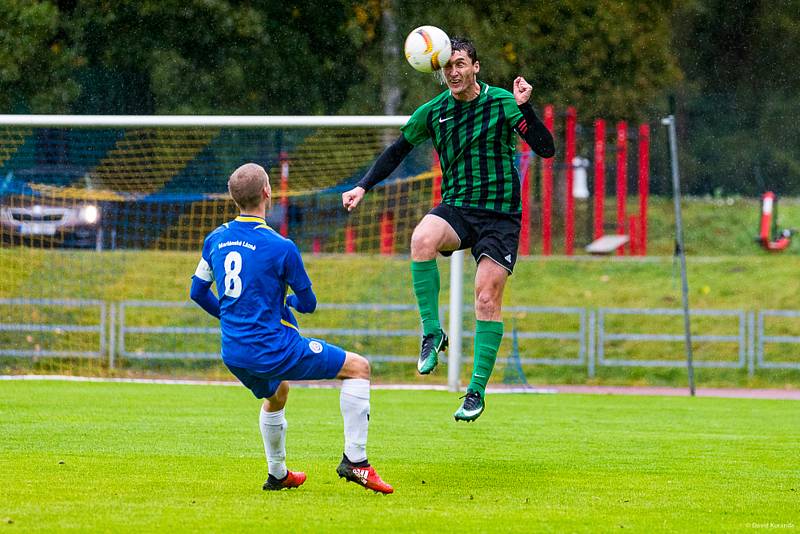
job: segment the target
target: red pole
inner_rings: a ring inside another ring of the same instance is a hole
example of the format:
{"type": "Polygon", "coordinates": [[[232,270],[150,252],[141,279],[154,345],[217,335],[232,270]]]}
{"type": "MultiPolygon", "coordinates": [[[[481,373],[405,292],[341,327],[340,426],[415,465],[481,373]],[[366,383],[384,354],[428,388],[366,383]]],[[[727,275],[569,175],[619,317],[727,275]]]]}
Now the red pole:
{"type": "Polygon", "coordinates": [[[282,209],[282,219],[280,227],[280,234],[286,238],[288,235],[288,228],[289,224],[288,217],[289,208],[288,191],[289,164],[288,159],[288,155],[284,150],[280,154],[281,175],[280,190],[281,197],[280,202],[282,209]]]}
{"type": "MultiPolygon", "coordinates": [[[[553,158],[542,158],[542,255],[549,256],[552,252],[551,240],[552,232],[552,221],[551,217],[552,207],[553,173],[553,158]]],[[[551,104],[544,107],[544,124],[548,130],[552,133],[554,124],[554,108],[551,104]]]]}
{"type": "Polygon", "coordinates": [[[439,155],[434,148],[433,153],[433,161],[432,170],[434,174],[432,192],[432,203],[434,207],[441,203],[441,195],[442,173],[439,155]]]}
{"type": "Polygon", "coordinates": [[[524,141],[520,139],[519,144],[519,150],[521,154],[520,166],[521,174],[520,195],[521,193],[521,207],[522,211],[521,218],[521,223],[519,255],[526,256],[530,255],[530,203],[531,155],[530,148],[524,141]]]}
{"type": "MultiPolygon", "coordinates": [[[[627,124],[624,120],[617,123],[617,167],[616,186],[617,208],[617,234],[625,234],[626,218],[627,176],[627,124]]],[[[617,255],[624,255],[624,247],[617,248],[617,255]]]]}
{"type": "Polygon", "coordinates": [[[571,106],[567,108],[566,125],[566,184],[565,245],[565,255],[573,255],[574,251],[574,220],[575,214],[573,190],[574,184],[574,172],[573,161],[576,151],[576,132],[577,114],[575,108],[571,106]]]}
{"type": "Polygon", "coordinates": [[[598,239],[604,235],[604,208],[605,186],[605,121],[598,118],[595,122],[594,173],[594,232],[593,239],[598,239]]]}
{"type": "Polygon", "coordinates": [[[649,192],[649,162],[650,130],[648,124],[640,124],[639,129],[638,162],[639,196],[639,215],[640,219],[639,226],[639,237],[638,254],[643,256],[646,255],[647,241],[647,212],[649,192]]]}
{"type": "Polygon", "coordinates": [[[356,251],[356,233],[351,224],[347,224],[345,231],[345,254],[354,254],[356,251]]]}
{"type": "Polygon", "coordinates": [[[314,236],[312,247],[312,253],[316,255],[321,253],[322,249],[322,242],[321,238],[319,236],[315,237],[314,236]]]}
{"type": "Polygon", "coordinates": [[[639,237],[639,232],[637,226],[638,226],[639,218],[637,215],[631,215],[628,219],[628,227],[630,239],[629,240],[629,249],[630,255],[637,255],[639,250],[639,245],[638,241],[639,237]]]}
{"type": "Polygon", "coordinates": [[[383,255],[392,255],[394,252],[394,228],[393,213],[390,211],[386,211],[381,215],[380,232],[380,253],[383,255]]]}

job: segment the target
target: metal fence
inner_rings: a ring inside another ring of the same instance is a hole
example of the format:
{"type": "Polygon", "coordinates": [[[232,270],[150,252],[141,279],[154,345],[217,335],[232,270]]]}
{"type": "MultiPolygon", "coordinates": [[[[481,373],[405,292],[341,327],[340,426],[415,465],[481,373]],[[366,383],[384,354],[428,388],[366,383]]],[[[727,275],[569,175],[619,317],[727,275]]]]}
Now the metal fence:
{"type": "MultiPolygon", "coordinates": [[[[686,365],[685,361],[679,358],[638,360],[621,358],[606,358],[606,343],[613,341],[661,342],[683,342],[685,338],[683,333],[639,333],[609,332],[606,326],[608,316],[621,315],[639,318],[657,316],[683,316],[683,311],[679,309],[667,309],[661,308],[649,309],[600,308],[598,312],[597,329],[597,364],[604,366],[681,367],[686,365]]],[[[707,361],[699,360],[694,362],[695,367],[722,368],[742,368],[746,367],[747,345],[747,329],[746,312],[741,310],[690,310],[690,317],[706,316],[711,317],[733,317],[737,319],[737,331],[729,334],[692,334],[692,343],[733,342],[737,344],[738,359],[734,361],[707,361]]]]}
{"type": "MultiPolygon", "coordinates": [[[[191,302],[132,300],[115,304],[97,300],[61,299],[0,299],[0,317],[6,318],[0,325],[0,355],[20,357],[75,357],[107,359],[111,368],[121,359],[218,359],[218,352],[205,350],[169,350],[170,347],[192,346],[192,336],[219,336],[219,327],[172,324],[141,325],[132,319],[145,310],[165,310],[172,321],[180,321],[179,314],[168,311],[197,309],[191,302]],[[24,348],[2,333],[21,333],[26,332],[61,334],[67,332],[87,334],[83,347],[94,344],[92,349],[68,350],[57,346],[24,348]],[[160,339],[158,346],[130,349],[130,336],[151,336],[160,339]],[[87,324],[87,312],[92,316],[91,324],[87,324]],[[164,336],[172,336],[165,343],[164,336]]],[[[514,320],[506,320],[507,335],[513,333],[520,340],[554,340],[574,345],[577,353],[575,358],[565,358],[560,351],[550,356],[535,357],[520,350],[518,363],[526,365],[586,366],[588,376],[594,376],[598,367],[680,367],[685,365],[683,358],[683,332],[643,331],[647,318],[681,316],[681,309],[546,307],[513,306],[504,309],[508,316],[541,315],[547,324],[571,324],[575,328],[529,329],[509,327],[514,320]],[[614,348],[629,342],[637,343],[637,349],[650,343],[674,343],[676,349],[653,359],[653,349],[646,349],[642,358],[614,355],[614,348]]],[[[704,332],[695,324],[693,328],[693,343],[710,345],[723,343],[736,346],[732,354],[695,361],[696,367],[746,369],[752,374],[758,369],[800,369],[800,360],[767,358],[767,346],[778,344],[796,345],[800,354],[800,335],[772,334],[767,326],[768,318],[800,319],[800,310],[763,310],[756,312],[740,310],[691,310],[692,317],[716,317],[714,333],[704,332]],[[732,322],[728,328],[722,325],[727,317],[732,322]]],[[[392,304],[320,304],[318,309],[345,312],[375,312],[368,328],[360,328],[352,321],[346,325],[303,329],[304,335],[325,337],[333,336],[357,339],[400,338],[419,339],[419,328],[399,328],[379,322],[389,312],[405,313],[416,321],[416,306],[392,304]]],[[[416,354],[367,354],[369,360],[389,362],[415,362],[416,354]]],[[[219,343],[216,339],[205,339],[206,347],[219,343]]],[[[464,338],[474,338],[474,332],[465,329],[464,338]]],[[[507,363],[510,358],[500,357],[497,362],[507,363]]]]}
{"type": "MultiPolygon", "coordinates": [[[[92,358],[104,358],[107,352],[106,340],[107,332],[107,303],[100,300],[74,299],[13,299],[5,298],[0,300],[1,317],[12,319],[16,316],[19,320],[12,322],[0,321],[0,332],[23,333],[49,333],[57,337],[69,332],[88,334],[87,338],[97,336],[97,350],[68,350],[61,348],[50,349],[38,347],[20,349],[18,340],[5,340],[0,346],[0,355],[11,356],[73,357],[92,358]],[[75,321],[76,312],[84,312],[97,309],[97,322],[88,325],[75,321]],[[16,342],[17,346],[10,347],[5,344],[16,342]],[[56,313],[47,313],[47,310],[56,310],[56,313]],[[56,315],[51,320],[51,315],[56,315]]],[[[93,340],[87,339],[82,345],[89,346],[93,344],[93,340]]],[[[59,343],[52,343],[57,347],[59,343]]]]}
{"type": "Polygon", "coordinates": [[[756,359],[757,367],[762,368],[773,369],[778,368],[787,369],[800,369],[800,360],[796,362],[778,361],[766,361],[765,354],[765,345],[768,343],[777,343],[796,344],[800,343],[800,336],[778,335],[765,335],[765,321],[767,317],[775,317],[800,318],[800,311],[786,310],[763,310],[758,312],[757,326],[755,336],[758,340],[756,359]]]}

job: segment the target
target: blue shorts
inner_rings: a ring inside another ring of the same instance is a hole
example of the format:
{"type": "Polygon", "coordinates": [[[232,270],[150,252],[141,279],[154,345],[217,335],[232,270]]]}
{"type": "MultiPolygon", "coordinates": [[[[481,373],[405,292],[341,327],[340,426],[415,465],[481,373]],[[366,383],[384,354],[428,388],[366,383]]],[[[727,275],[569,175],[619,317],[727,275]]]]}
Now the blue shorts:
{"type": "Polygon", "coordinates": [[[231,372],[258,398],[268,398],[274,395],[281,382],[285,380],[313,380],[332,379],[336,377],[343,366],[346,356],[345,351],[337,346],[318,339],[308,338],[302,338],[302,342],[299,344],[301,355],[286,368],[267,373],[261,373],[238,367],[226,365],[231,372]]]}

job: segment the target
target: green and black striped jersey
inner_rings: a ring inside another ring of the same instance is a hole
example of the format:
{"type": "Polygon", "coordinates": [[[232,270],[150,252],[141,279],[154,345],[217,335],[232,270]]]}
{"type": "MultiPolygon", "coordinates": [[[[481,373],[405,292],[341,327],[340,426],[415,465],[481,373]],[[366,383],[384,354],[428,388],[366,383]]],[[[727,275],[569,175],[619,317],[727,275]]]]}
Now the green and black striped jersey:
{"type": "Polygon", "coordinates": [[[480,92],[478,97],[468,102],[459,102],[447,90],[417,109],[401,130],[406,140],[413,145],[417,145],[430,138],[440,158],[442,170],[442,202],[453,206],[485,209],[506,213],[519,213],[521,209],[520,182],[518,173],[514,165],[515,141],[514,129],[523,119],[523,115],[509,91],[479,82],[480,92]]]}

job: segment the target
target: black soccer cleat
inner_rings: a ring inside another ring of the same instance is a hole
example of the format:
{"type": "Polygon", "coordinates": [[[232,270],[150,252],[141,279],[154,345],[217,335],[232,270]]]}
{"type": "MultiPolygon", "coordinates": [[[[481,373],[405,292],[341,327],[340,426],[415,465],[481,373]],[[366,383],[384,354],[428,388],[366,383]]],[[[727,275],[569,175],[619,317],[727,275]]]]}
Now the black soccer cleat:
{"type": "Polygon", "coordinates": [[[430,334],[423,336],[420,354],[417,366],[419,373],[424,375],[428,374],[434,370],[438,363],[438,353],[443,352],[448,348],[449,342],[447,335],[441,329],[438,334],[430,334]]]}
{"type": "Polygon", "coordinates": [[[461,407],[455,412],[454,417],[456,421],[464,421],[471,422],[477,419],[481,415],[485,408],[485,404],[482,396],[479,392],[471,390],[467,390],[466,396],[460,397],[464,400],[461,407]]]}

